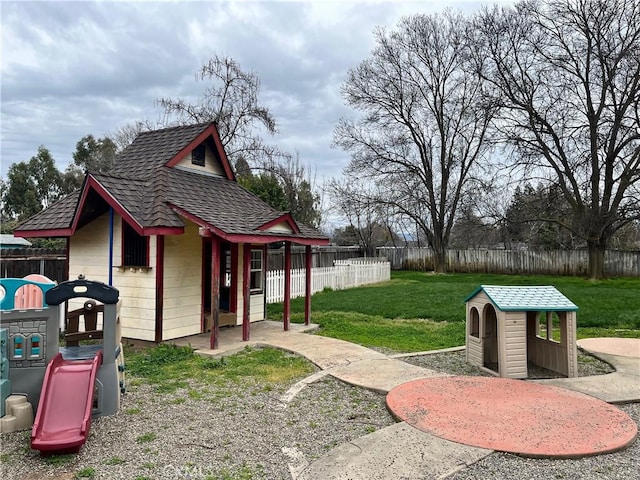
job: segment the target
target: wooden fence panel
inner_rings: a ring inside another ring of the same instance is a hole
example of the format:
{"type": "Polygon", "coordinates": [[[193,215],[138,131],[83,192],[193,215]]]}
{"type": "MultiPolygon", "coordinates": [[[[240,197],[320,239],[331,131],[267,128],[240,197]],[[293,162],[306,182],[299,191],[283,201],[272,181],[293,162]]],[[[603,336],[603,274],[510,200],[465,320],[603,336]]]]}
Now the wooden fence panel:
{"type": "Polygon", "coordinates": [[[38,274],[43,275],[58,283],[67,280],[66,259],[64,251],[41,249],[6,249],[0,251],[1,260],[0,263],[0,275],[4,278],[22,278],[30,274],[38,274]]]}
{"type": "MultiPolygon", "coordinates": [[[[533,274],[541,274],[571,276],[586,276],[588,272],[588,252],[584,250],[562,250],[540,251],[516,250],[448,250],[446,256],[447,272],[470,273],[533,274]]],[[[401,269],[423,271],[434,270],[432,249],[421,247],[404,248],[378,247],[378,256],[385,257],[390,261],[392,269],[401,269]]],[[[605,273],[610,276],[640,277],[640,252],[626,251],[606,251],[605,256],[605,273]]]]}

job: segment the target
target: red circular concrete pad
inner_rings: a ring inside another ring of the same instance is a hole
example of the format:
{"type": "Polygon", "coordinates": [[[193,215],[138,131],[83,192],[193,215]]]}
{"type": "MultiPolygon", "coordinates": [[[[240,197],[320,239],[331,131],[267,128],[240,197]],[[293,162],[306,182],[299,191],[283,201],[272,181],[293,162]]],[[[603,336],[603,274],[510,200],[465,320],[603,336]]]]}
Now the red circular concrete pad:
{"type": "Polygon", "coordinates": [[[388,393],[386,400],[388,407],[395,416],[405,422],[433,435],[462,444],[534,457],[559,457],[571,458],[594,455],[619,450],[631,444],[637,435],[637,426],[629,416],[617,408],[593,397],[556,387],[509,379],[480,377],[438,377],[420,379],[397,386],[388,393]]]}

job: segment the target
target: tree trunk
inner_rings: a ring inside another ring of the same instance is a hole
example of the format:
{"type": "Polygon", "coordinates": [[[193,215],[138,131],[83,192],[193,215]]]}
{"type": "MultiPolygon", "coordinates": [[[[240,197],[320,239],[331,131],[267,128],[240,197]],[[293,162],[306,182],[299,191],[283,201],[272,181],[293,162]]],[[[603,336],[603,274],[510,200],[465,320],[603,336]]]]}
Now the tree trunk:
{"type": "Polygon", "coordinates": [[[434,248],[433,263],[434,261],[434,269],[435,273],[446,273],[446,252],[444,248],[434,248]]]}
{"type": "Polygon", "coordinates": [[[604,260],[606,245],[600,241],[588,241],[588,278],[593,280],[605,278],[604,260]]]}

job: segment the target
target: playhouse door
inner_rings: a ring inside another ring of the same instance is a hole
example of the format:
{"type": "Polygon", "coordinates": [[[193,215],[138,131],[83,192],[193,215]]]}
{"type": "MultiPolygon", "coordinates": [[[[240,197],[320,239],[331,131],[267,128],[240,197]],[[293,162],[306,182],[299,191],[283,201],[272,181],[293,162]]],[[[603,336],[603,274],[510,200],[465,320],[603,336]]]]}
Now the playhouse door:
{"type": "MultiPolygon", "coordinates": [[[[226,242],[221,242],[220,251],[220,269],[218,273],[219,289],[219,326],[235,325],[235,315],[229,315],[228,312],[235,312],[234,297],[232,291],[232,286],[235,275],[233,268],[233,264],[234,260],[232,252],[232,245],[226,242]]],[[[211,312],[212,299],[211,296],[212,277],[211,270],[211,264],[212,256],[210,239],[204,239],[203,262],[203,307],[205,320],[204,323],[204,332],[209,331],[212,325],[211,312]]]]}
{"type": "Polygon", "coordinates": [[[494,307],[488,303],[485,308],[483,314],[484,319],[483,346],[483,366],[493,371],[499,373],[498,354],[497,316],[494,307]]]}

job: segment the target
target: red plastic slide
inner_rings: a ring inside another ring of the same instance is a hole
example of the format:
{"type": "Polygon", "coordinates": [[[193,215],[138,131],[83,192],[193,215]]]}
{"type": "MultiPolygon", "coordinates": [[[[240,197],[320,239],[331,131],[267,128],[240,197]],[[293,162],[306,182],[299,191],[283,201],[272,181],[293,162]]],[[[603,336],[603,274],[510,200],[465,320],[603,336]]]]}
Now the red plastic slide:
{"type": "Polygon", "coordinates": [[[60,352],[48,363],[41,391],[39,404],[31,436],[31,447],[42,452],[77,452],[86,441],[89,434],[92,412],[94,387],[97,370],[102,362],[102,351],[98,351],[94,358],[90,360],[64,360],[60,352]]]}

